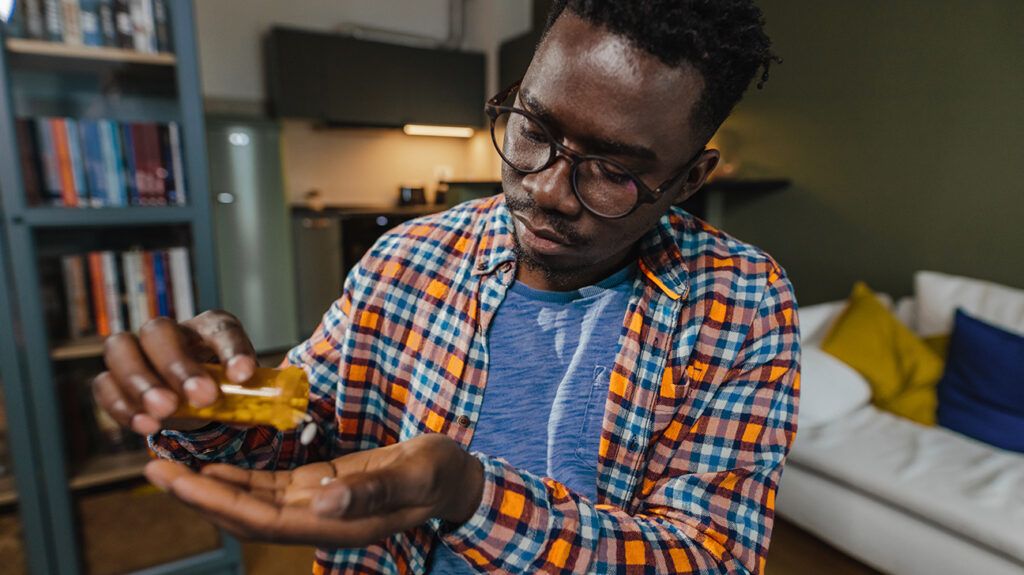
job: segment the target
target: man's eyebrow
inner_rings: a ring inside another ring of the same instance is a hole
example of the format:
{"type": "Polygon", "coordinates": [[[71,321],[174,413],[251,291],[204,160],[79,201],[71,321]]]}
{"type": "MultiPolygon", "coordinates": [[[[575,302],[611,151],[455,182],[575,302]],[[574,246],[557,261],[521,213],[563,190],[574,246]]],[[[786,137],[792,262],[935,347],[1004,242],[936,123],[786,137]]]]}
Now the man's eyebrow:
{"type": "MultiPolygon", "coordinates": [[[[648,147],[611,140],[586,136],[582,136],[578,138],[586,147],[588,153],[619,156],[628,156],[653,162],[658,160],[657,154],[648,147]]],[[[547,123],[552,124],[558,124],[548,108],[547,108],[527,91],[520,90],[519,97],[529,111],[547,123]]]]}

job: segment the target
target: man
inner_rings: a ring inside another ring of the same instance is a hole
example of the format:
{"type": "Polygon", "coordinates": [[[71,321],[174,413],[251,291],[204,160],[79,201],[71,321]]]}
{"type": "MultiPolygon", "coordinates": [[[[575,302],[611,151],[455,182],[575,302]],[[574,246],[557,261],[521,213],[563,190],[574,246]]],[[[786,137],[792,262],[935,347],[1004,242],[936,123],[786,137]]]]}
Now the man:
{"type": "Polygon", "coordinates": [[[703,148],[758,72],[772,60],[760,13],[748,0],[562,1],[553,8],[544,38],[524,79],[487,104],[503,166],[504,196],[471,203],[402,226],[383,237],[354,269],[316,334],[289,354],[287,362],[304,367],[312,383],[310,411],[320,433],[307,447],[291,432],[213,424],[200,428],[166,420],[182,397],[200,406],[215,401],[218,391],[198,362],[217,356],[235,381],[245,381],[255,365],[251,345],[237,321],[223,312],[208,312],[184,324],[157,319],[136,335],[111,337],[105,354],[109,370],[95,380],[96,399],[124,424],[151,436],[151,445],[161,457],[186,463],[154,462],[146,469],[150,481],[192,505],[218,526],[244,537],[319,545],[314,572],[349,573],[595,572],[762,573],[771,531],[776,487],[795,428],[799,354],[795,304],[785,272],[769,257],[672,206],[697,191],[718,162],[718,151],[703,148]]]}

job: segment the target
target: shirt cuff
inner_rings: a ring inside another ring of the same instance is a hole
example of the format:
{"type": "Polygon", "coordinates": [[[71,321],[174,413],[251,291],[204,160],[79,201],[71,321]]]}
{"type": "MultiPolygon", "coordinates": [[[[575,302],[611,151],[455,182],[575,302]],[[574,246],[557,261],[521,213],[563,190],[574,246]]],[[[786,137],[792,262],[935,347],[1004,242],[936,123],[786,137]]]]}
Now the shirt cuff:
{"type": "Polygon", "coordinates": [[[212,423],[199,429],[190,431],[164,430],[148,437],[148,445],[160,458],[182,461],[190,458],[203,463],[228,460],[238,452],[244,439],[245,429],[218,423],[212,423]]]}

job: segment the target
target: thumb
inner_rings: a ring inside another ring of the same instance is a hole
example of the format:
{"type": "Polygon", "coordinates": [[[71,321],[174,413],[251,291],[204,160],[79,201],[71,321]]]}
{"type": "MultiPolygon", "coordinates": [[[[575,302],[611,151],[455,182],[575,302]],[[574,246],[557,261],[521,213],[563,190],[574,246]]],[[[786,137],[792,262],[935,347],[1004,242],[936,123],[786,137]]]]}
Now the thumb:
{"type": "Polygon", "coordinates": [[[408,478],[399,466],[385,469],[356,473],[342,477],[322,489],[313,499],[312,508],[315,513],[323,517],[354,519],[384,514],[406,507],[424,505],[428,503],[416,495],[424,490],[408,478]]]}

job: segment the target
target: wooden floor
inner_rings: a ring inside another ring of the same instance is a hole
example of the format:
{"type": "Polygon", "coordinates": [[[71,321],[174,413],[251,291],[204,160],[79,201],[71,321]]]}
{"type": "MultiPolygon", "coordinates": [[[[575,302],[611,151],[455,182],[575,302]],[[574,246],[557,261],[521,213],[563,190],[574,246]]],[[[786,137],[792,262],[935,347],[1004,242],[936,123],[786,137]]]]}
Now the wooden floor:
{"type": "Polygon", "coordinates": [[[776,520],[764,575],[880,575],[880,572],[849,557],[796,526],[776,516],[776,520]]]}
{"type": "MultiPolygon", "coordinates": [[[[850,558],[792,524],[777,518],[766,568],[766,575],[881,575],[877,571],[850,558]]],[[[307,547],[293,547],[246,543],[244,547],[246,574],[253,575],[305,574],[310,572],[313,550],[307,547]]]]}

